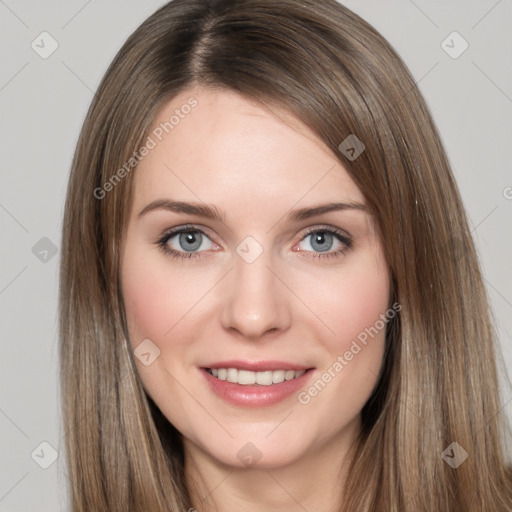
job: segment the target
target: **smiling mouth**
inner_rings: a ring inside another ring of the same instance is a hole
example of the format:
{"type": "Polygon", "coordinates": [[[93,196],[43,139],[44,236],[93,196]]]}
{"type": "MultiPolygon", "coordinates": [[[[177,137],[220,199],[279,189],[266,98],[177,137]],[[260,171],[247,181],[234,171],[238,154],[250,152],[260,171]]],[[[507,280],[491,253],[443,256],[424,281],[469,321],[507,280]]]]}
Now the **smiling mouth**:
{"type": "Polygon", "coordinates": [[[298,378],[304,374],[307,370],[279,370],[257,371],[257,372],[232,368],[205,368],[206,371],[215,378],[237,384],[244,385],[254,385],[269,386],[298,378]]]}

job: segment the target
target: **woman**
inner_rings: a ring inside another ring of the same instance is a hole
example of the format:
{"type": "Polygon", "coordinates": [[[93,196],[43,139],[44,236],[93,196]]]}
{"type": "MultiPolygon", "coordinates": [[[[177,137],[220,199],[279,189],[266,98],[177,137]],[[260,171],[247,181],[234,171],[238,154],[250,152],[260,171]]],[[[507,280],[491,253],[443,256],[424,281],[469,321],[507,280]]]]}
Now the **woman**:
{"type": "Polygon", "coordinates": [[[109,67],[86,118],[73,162],[65,208],[60,294],[62,393],[73,510],[292,510],[437,511],[512,510],[512,478],[504,456],[504,421],[499,412],[494,339],[483,283],[464,210],[438,134],[414,80],[390,45],[368,24],[335,1],[226,1],[174,0],[155,13],[132,34],[109,67]]]}

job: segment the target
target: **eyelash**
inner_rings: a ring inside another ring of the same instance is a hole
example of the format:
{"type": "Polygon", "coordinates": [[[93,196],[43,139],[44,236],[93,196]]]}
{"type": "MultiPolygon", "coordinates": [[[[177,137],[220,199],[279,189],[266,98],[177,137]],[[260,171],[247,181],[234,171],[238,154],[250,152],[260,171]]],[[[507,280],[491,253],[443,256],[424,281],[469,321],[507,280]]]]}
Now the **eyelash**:
{"type": "MultiPolygon", "coordinates": [[[[156,242],[157,247],[166,255],[170,256],[174,259],[181,259],[183,260],[193,258],[202,257],[200,254],[205,251],[185,252],[177,251],[169,247],[166,243],[174,236],[182,233],[197,232],[209,238],[205,232],[193,226],[187,225],[167,233],[156,242]]],[[[315,259],[316,258],[325,259],[335,258],[343,256],[346,252],[352,248],[352,239],[348,237],[341,231],[331,227],[318,227],[314,228],[309,228],[301,239],[300,243],[310,235],[316,233],[326,233],[334,235],[345,247],[334,252],[323,253],[315,252],[307,257],[315,259]]],[[[313,251],[302,251],[310,254],[313,251]]]]}

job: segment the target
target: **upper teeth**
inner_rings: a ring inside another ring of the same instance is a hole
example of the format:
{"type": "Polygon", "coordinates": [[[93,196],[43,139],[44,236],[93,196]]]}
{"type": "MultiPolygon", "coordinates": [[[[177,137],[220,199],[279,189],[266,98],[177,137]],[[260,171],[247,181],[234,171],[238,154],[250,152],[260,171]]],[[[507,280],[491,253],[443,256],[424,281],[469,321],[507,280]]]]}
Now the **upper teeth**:
{"type": "Polygon", "coordinates": [[[286,380],[291,380],[300,376],[305,373],[305,370],[296,371],[292,370],[286,370],[264,371],[256,372],[245,370],[241,370],[234,368],[220,368],[216,369],[208,369],[209,373],[221,380],[226,380],[230,382],[245,385],[259,384],[262,385],[270,385],[280,383],[286,380]]]}

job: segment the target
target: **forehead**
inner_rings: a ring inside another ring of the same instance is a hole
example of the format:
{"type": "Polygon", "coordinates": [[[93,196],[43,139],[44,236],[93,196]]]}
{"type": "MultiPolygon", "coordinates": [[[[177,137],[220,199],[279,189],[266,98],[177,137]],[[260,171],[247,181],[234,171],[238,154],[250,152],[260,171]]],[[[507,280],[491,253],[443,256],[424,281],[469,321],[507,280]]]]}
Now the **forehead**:
{"type": "Polygon", "coordinates": [[[195,88],[181,93],[164,105],[157,115],[149,135],[155,145],[138,165],[135,175],[135,202],[137,206],[160,197],[228,204],[261,214],[261,209],[284,203],[290,207],[301,199],[364,202],[363,196],[340,162],[309,128],[285,111],[280,111],[278,116],[262,106],[232,91],[195,88]]]}

